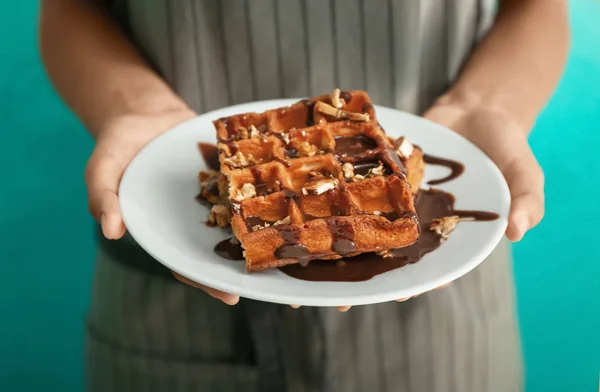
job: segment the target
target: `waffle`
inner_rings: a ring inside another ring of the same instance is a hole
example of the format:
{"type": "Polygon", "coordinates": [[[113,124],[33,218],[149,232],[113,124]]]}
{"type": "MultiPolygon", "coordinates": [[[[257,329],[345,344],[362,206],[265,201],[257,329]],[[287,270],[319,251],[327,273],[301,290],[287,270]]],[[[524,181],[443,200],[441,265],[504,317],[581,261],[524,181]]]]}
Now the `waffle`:
{"type": "Polygon", "coordinates": [[[246,268],[250,272],[297,263],[305,263],[313,259],[333,259],[352,256],[365,252],[383,252],[413,244],[419,237],[418,222],[414,207],[412,190],[417,191],[423,176],[423,153],[402,138],[391,141],[377,121],[375,112],[367,93],[360,91],[341,92],[336,90],[331,94],[301,101],[291,106],[259,113],[247,113],[219,119],[213,122],[217,132],[222,188],[226,188],[231,209],[231,227],[245,250],[246,268]]]}

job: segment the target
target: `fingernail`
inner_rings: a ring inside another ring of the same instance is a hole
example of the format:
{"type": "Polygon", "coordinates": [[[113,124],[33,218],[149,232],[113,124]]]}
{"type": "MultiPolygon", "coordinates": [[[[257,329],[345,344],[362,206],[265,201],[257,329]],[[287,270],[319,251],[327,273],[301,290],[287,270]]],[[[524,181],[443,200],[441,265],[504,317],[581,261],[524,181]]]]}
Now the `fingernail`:
{"type": "Polygon", "coordinates": [[[292,304],[289,306],[295,309],[297,309],[301,307],[300,305],[294,305],[292,304]]]}
{"type": "Polygon", "coordinates": [[[110,237],[107,230],[107,218],[105,214],[103,212],[100,217],[100,223],[102,231],[102,232],[105,238],[110,239],[111,239],[111,235],[110,237]]]}
{"type": "Polygon", "coordinates": [[[338,307],[338,311],[342,312],[346,312],[352,307],[348,306],[344,306],[342,307],[338,307]]]}
{"type": "Polygon", "coordinates": [[[232,297],[230,298],[226,298],[221,300],[226,304],[232,306],[236,305],[239,301],[239,297],[232,297]]]}
{"type": "Polygon", "coordinates": [[[515,240],[520,241],[524,236],[529,228],[529,220],[528,216],[524,215],[520,215],[522,216],[517,217],[516,223],[517,239],[515,240]]]}

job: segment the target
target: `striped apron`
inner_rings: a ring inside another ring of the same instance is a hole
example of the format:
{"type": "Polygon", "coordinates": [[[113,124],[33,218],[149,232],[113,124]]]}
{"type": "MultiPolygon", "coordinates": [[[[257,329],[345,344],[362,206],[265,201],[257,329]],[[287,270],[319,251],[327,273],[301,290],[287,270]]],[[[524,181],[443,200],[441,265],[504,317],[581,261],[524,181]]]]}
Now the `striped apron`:
{"type": "MultiPolygon", "coordinates": [[[[345,314],[329,308],[304,307],[299,309],[243,299],[233,308],[173,279],[169,271],[144,252],[129,236],[117,242],[100,238],[87,330],[87,378],[90,391],[251,391],[274,392],[517,391],[522,389],[520,348],[515,314],[511,260],[508,246],[504,241],[480,266],[445,289],[428,293],[406,302],[355,307],[345,314]]],[[[334,88],[367,90],[375,103],[420,113],[449,87],[473,47],[492,22],[494,2],[478,0],[109,0],[111,13],[164,78],[199,113],[236,103],[273,98],[310,96],[329,92],[334,88]]]]}

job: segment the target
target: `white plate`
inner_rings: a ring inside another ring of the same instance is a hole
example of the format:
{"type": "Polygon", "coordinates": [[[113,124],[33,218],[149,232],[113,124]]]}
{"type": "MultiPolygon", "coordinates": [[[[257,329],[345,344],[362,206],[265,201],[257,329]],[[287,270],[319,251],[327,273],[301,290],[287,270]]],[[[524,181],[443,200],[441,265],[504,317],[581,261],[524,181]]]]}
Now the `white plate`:
{"type": "MultiPolygon", "coordinates": [[[[244,263],[225,260],[216,255],[213,250],[216,243],[231,236],[220,229],[210,228],[204,224],[209,211],[194,199],[198,192],[197,172],[206,167],[196,146],[201,141],[214,143],[216,138],[212,119],[244,112],[265,110],[291,104],[295,100],[274,100],[239,105],[207,113],[178,126],[153,141],[138,154],[128,167],[121,182],[119,194],[123,217],[130,234],[151,255],[167,267],[193,280],[214,288],[248,298],[276,303],[319,306],[357,305],[383,302],[411,296],[451,282],[470,271],[488,256],[501,239],[506,228],[510,201],[508,188],[501,173],[489,158],[466,139],[439,125],[416,116],[389,108],[376,107],[378,119],[389,135],[396,137],[404,135],[430,154],[463,162],[467,170],[460,177],[439,187],[455,195],[457,209],[485,210],[500,214],[500,219],[489,222],[461,222],[447,242],[415,264],[385,273],[363,282],[312,282],[294,279],[276,269],[252,274],[245,273],[244,263]]],[[[444,167],[427,166],[426,179],[439,178],[448,172],[444,167]]]]}

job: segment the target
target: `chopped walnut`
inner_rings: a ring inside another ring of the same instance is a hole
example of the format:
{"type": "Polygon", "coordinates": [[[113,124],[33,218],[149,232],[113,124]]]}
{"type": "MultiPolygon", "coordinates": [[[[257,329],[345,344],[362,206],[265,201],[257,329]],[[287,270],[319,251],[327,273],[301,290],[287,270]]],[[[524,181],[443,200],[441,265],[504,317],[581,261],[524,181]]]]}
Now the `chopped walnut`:
{"type": "Polygon", "coordinates": [[[243,127],[240,127],[236,130],[238,131],[237,138],[240,139],[248,139],[249,137],[249,133],[247,128],[243,127]]]}
{"type": "Polygon", "coordinates": [[[369,170],[367,177],[382,176],[385,174],[385,170],[383,165],[380,161],[378,166],[369,170]]]}
{"type": "Polygon", "coordinates": [[[290,137],[288,133],[282,133],[280,134],[282,139],[287,146],[290,142],[290,137]]]}
{"type": "Polygon", "coordinates": [[[262,225],[259,224],[252,227],[252,231],[257,231],[262,229],[267,228],[271,226],[268,222],[264,222],[264,224],[262,225]]]}
{"type": "Polygon", "coordinates": [[[382,250],[384,251],[377,252],[377,256],[378,255],[383,258],[388,258],[393,257],[393,255],[390,250],[382,250]]]}
{"type": "Polygon", "coordinates": [[[331,101],[333,106],[339,109],[341,109],[345,103],[343,99],[340,99],[340,90],[339,88],[335,88],[331,94],[331,101]]]}
{"type": "Polygon", "coordinates": [[[250,125],[249,130],[250,130],[249,137],[252,138],[257,138],[260,136],[260,132],[258,130],[254,125],[250,125]]]}
{"type": "Polygon", "coordinates": [[[354,174],[353,181],[358,181],[363,180],[366,178],[363,175],[357,174],[355,176],[354,174]]]}
{"type": "Polygon", "coordinates": [[[305,141],[299,145],[297,149],[298,151],[299,156],[311,157],[316,155],[317,150],[316,146],[312,145],[305,141]]]}
{"type": "Polygon", "coordinates": [[[233,156],[224,159],[224,163],[225,163],[234,168],[241,168],[256,164],[256,160],[254,158],[252,154],[249,154],[247,158],[239,151],[233,156]]]}
{"type": "Polygon", "coordinates": [[[409,141],[403,136],[398,139],[394,142],[394,149],[397,153],[402,159],[407,159],[411,157],[413,150],[414,152],[414,147],[412,143],[409,141]]]}
{"type": "Polygon", "coordinates": [[[339,181],[334,178],[325,178],[323,179],[319,179],[315,181],[312,181],[304,186],[302,189],[302,193],[305,195],[311,194],[315,195],[319,195],[333,189],[338,185],[339,181]]]}
{"type": "Polygon", "coordinates": [[[430,230],[436,232],[440,237],[440,242],[445,242],[448,238],[450,234],[455,228],[460,220],[459,216],[453,215],[455,216],[449,216],[443,217],[439,219],[434,219],[430,226],[430,230]]]}
{"type": "Polygon", "coordinates": [[[373,210],[373,214],[377,216],[380,216],[382,214],[381,211],[379,211],[375,210],[374,212],[373,210]]]}
{"type": "Polygon", "coordinates": [[[348,119],[352,121],[358,121],[362,122],[371,120],[368,114],[351,112],[340,109],[320,101],[316,103],[315,107],[318,112],[326,115],[340,119],[348,119]]]}
{"type": "Polygon", "coordinates": [[[208,220],[208,223],[212,225],[216,225],[222,228],[224,228],[228,226],[231,215],[230,209],[225,205],[214,205],[211,210],[208,220]]]}
{"type": "Polygon", "coordinates": [[[216,178],[219,174],[219,172],[212,170],[201,170],[198,175],[198,179],[202,187],[203,186],[204,187],[208,185],[208,182],[216,178]]]}
{"type": "Polygon", "coordinates": [[[237,201],[241,201],[249,199],[256,196],[256,191],[254,185],[249,183],[245,183],[239,190],[234,190],[233,195],[233,200],[237,201]]]}
{"type": "Polygon", "coordinates": [[[291,218],[289,215],[284,218],[273,223],[273,226],[282,225],[287,225],[291,224],[291,218]]]}
{"type": "Polygon", "coordinates": [[[352,164],[352,163],[347,162],[342,165],[342,170],[344,174],[344,177],[349,179],[354,177],[354,167],[352,164]]]}

